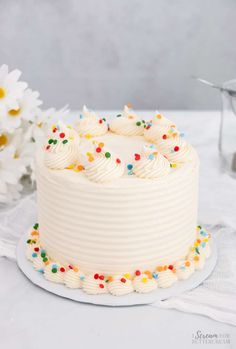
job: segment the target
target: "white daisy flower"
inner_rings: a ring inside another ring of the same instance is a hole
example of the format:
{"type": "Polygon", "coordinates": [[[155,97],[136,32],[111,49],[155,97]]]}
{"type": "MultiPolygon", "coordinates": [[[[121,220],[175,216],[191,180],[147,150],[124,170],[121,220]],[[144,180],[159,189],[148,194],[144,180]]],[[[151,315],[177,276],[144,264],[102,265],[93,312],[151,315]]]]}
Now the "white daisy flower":
{"type": "Polygon", "coordinates": [[[18,70],[14,70],[10,73],[7,65],[2,65],[0,68],[0,105],[1,109],[9,110],[10,109],[15,109],[15,111],[18,107],[18,103],[17,101],[21,99],[23,95],[24,90],[27,88],[27,83],[18,81],[19,78],[21,74],[22,73],[18,70]]]}
{"type": "Polygon", "coordinates": [[[39,95],[38,91],[33,91],[29,89],[27,89],[24,93],[22,97],[18,102],[18,107],[15,109],[6,110],[2,114],[0,120],[0,128],[9,132],[12,132],[21,125],[22,121],[22,119],[29,121],[35,120],[34,119],[35,115],[39,105],[43,103],[38,99],[39,95]]]}
{"type": "Polygon", "coordinates": [[[19,183],[19,181],[22,176],[26,171],[26,169],[22,162],[20,158],[17,158],[16,154],[16,150],[14,146],[9,146],[0,152],[0,189],[1,201],[4,202],[3,199],[5,196],[5,200],[8,201],[8,196],[9,186],[17,187],[19,183]]]}

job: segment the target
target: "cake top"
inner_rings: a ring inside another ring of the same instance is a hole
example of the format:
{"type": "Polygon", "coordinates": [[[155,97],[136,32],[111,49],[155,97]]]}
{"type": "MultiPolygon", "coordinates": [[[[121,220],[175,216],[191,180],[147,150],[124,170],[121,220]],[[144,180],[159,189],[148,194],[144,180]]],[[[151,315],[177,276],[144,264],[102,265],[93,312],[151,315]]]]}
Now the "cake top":
{"type": "Polygon", "coordinates": [[[55,125],[50,128],[47,141],[44,147],[44,162],[45,166],[54,171],[68,170],[73,171],[93,182],[98,183],[105,183],[115,181],[122,177],[138,178],[157,181],[167,176],[174,171],[176,171],[187,163],[192,162],[196,157],[194,150],[188,142],[183,138],[183,134],[179,132],[175,124],[158,112],[156,112],[152,120],[146,121],[141,118],[131,109],[125,106],[123,112],[119,114],[108,123],[106,119],[89,110],[84,105],[82,114],[77,119],[74,126],[68,126],[60,121],[55,125]]]}

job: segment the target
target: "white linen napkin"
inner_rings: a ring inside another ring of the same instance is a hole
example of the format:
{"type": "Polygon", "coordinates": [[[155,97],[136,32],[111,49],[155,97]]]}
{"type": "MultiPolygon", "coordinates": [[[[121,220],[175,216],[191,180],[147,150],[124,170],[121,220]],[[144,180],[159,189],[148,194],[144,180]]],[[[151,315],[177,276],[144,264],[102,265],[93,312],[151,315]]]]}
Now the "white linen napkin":
{"type": "MultiPolygon", "coordinates": [[[[217,242],[218,248],[218,260],[215,269],[208,279],[196,288],[181,295],[167,300],[154,303],[150,305],[165,308],[172,308],[186,312],[204,315],[218,321],[234,325],[236,326],[236,232],[232,228],[222,225],[205,227],[212,233],[213,237],[217,242]]],[[[0,211],[0,257],[3,256],[10,258],[15,259],[15,249],[20,236],[26,232],[37,220],[35,197],[34,193],[22,199],[17,205],[0,211]]]]}

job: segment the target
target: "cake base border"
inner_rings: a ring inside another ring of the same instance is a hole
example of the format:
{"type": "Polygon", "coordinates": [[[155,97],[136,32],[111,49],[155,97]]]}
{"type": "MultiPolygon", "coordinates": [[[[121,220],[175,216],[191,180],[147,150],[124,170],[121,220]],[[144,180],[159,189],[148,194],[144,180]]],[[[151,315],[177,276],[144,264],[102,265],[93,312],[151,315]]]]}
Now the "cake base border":
{"type": "Polygon", "coordinates": [[[213,271],[217,262],[217,245],[213,238],[210,243],[211,249],[211,256],[207,259],[203,269],[199,271],[195,271],[193,275],[189,279],[180,281],[169,288],[162,289],[158,288],[154,291],[146,294],[141,294],[134,292],[130,294],[122,296],[114,296],[110,294],[92,295],[87,294],[80,289],[70,289],[61,284],[54,283],[45,279],[42,274],[38,272],[32,267],[32,263],[27,260],[25,253],[25,242],[28,236],[28,232],[21,237],[17,246],[16,254],[18,267],[31,282],[37,286],[45,290],[58,296],[79,302],[105,306],[129,306],[150,304],[159,301],[167,299],[171,297],[176,296],[184,292],[195,288],[205,280],[213,271]]]}

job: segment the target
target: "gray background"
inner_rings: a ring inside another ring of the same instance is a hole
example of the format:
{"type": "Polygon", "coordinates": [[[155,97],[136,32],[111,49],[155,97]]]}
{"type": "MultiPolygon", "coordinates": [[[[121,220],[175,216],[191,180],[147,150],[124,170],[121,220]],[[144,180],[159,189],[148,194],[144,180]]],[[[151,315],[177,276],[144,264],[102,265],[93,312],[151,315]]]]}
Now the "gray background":
{"type": "Polygon", "coordinates": [[[85,102],[90,108],[101,109],[113,109],[120,108],[129,101],[134,108],[147,109],[217,109],[220,105],[220,98],[217,92],[199,84],[191,78],[192,74],[218,82],[222,82],[236,77],[236,0],[230,0],[101,0],[0,0],[0,64],[7,63],[11,69],[17,67],[23,71],[23,77],[33,89],[39,90],[45,106],[53,106],[60,107],[69,102],[71,109],[79,109],[85,102]]]}

